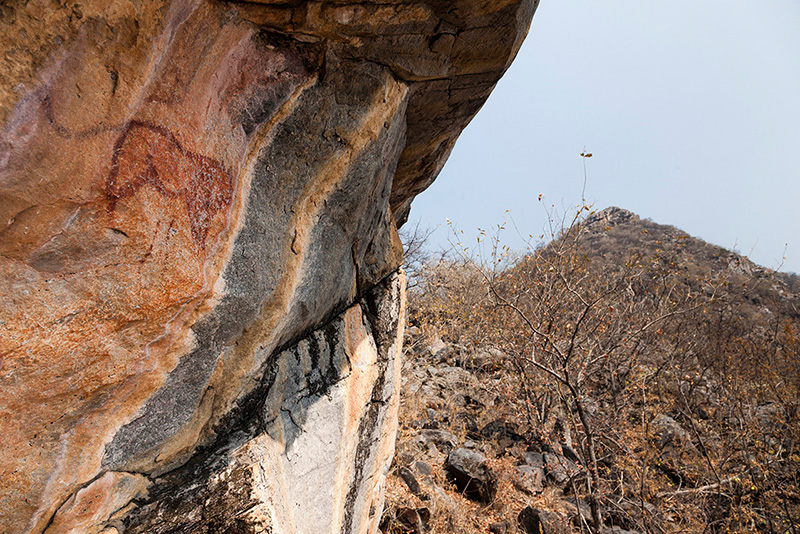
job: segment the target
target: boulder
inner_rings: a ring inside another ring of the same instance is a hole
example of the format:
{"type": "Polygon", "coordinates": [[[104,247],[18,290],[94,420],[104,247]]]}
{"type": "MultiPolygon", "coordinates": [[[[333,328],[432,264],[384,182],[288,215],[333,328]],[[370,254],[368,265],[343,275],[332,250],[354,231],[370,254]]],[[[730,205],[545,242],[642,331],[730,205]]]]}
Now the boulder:
{"type": "Polygon", "coordinates": [[[572,496],[564,498],[565,507],[574,526],[579,529],[584,528],[592,524],[591,508],[586,500],[572,496]]]}
{"type": "Polygon", "coordinates": [[[445,430],[429,429],[422,430],[415,436],[414,441],[419,443],[424,447],[428,447],[432,445],[442,453],[447,454],[458,445],[458,438],[453,434],[445,430]]]}
{"type": "Polygon", "coordinates": [[[430,519],[430,510],[427,508],[416,508],[400,507],[395,512],[395,518],[403,532],[418,534],[422,534],[428,530],[427,525],[430,519]]]}
{"type": "Polygon", "coordinates": [[[457,490],[469,498],[479,502],[488,503],[492,501],[496,493],[497,485],[496,477],[487,464],[487,460],[485,456],[477,451],[463,448],[459,448],[452,451],[446,459],[444,467],[447,478],[454,484],[457,490]]]}
{"type": "Polygon", "coordinates": [[[662,414],[655,417],[650,423],[653,428],[657,445],[662,449],[669,446],[674,447],[691,446],[691,435],[674,419],[667,414],[662,414]]]}
{"type": "Polygon", "coordinates": [[[143,499],[122,518],[112,518],[113,524],[124,524],[126,534],[206,531],[219,532],[318,532],[322,525],[337,525],[347,532],[376,529],[381,516],[384,480],[392,458],[397,412],[397,377],[399,337],[390,345],[381,342],[374,333],[390,330],[382,321],[390,320],[400,309],[401,301],[388,308],[376,299],[390,299],[391,294],[401,294],[391,280],[372,291],[372,305],[365,301],[347,309],[326,326],[284,350],[263,372],[261,388],[248,397],[219,428],[218,440],[186,464],[152,479],[149,498],[143,499]],[[380,290],[390,291],[389,295],[380,295],[380,290]],[[346,489],[336,489],[342,483],[346,489]]]}
{"type": "Polygon", "coordinates": [[[450,349],[449,347],[440,337],[436,336],[430,342],[427,349],[431,356],[437,357],[442,361],[445,356],[446,356],[450,349]]]}
{"type": "Polygon", "coordinates": [[[570,530],[564,523],[558,515],[552,512],[544,511],[528,506],[519,513],[517,521],[521,531],[525,534],[569,534],[570,530]]]}
{"type": "Polygon", "coordinates": [[[544,485],[545,474],[543,469],[527,465],[516,466],[513,481],[515,486],[522,491],[532,494],[542,493],[544,485]]]}
{"type": "Polygon", "coordinates": [[[0,5],[0,182],[0,434],[4,437],[0,465],[0,532],[11,534],[74,532],[224,532],[299,532],[375,532],[381,513],[382,489],[394,444],[404,294],[397,226],[405,221],[413,198],[433,182],[461,131],[476,113],[519,49],[538,1],[533,0],[358,2],[237,2],[202,0],[55,2],[33,0],[0,5]]]}
{"type": "Polygon", "coordinates": [[[538,452],[528,451],[523,453],[522,458],[523,462],[528,465],[537,468],[544,469],[545,463],[544,454],[538,452]]]}
{"type": "Polygon", "coordinates": [[[610,527],[606,527],[602,529],[603,534],[640,534],[638,531],[626,530],[620,527],[614,526],[610,527]]]}
{"type": "Polygon", "coordinates": [[[557,455],[553,453],[543,453],[543,459],[544,463],[543,465],[545,474],[548,481],[555,486],[563,488],[569,483],[569,481],[577,476],[585,474],[583,470],[576,464],[570,460],[562,456],[557,455]]]}
{"type": "Polygon", "coordinates": [[[423,461],[415,461],[414,464],[414,468],[422,477],[427,478],[431,476],[432,470],[431,466],[427,463],[423,461]]]}
{"type": "Polygon", "coordinates": [[[418,481],[414,475],[412,470],[407,467],[402,467],[399,471],[399,475],[406,485],[411,493],[417,496],[422,496],[422,491],[418,481]]]}

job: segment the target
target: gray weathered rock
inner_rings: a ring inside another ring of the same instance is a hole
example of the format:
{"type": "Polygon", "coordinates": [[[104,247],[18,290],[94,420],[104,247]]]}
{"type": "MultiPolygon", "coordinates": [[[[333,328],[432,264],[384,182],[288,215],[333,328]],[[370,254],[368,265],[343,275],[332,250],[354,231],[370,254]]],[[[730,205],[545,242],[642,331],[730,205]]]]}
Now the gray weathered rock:
{"type": "Polygon", "coordinates": [[[605,534],[641,534],[637,531],[626,530],[620,527],[616,526],[606,527],[601,531],[605,534]]]}
{"type": "Polygon", "coordinates": [[[673,418],[664,414],[655,417],[650,423],[653,428],[658,444],[662,448],[668,446],[679,447],[691,443],[691,438],[688,432],[673,418]]]}
{"type": "Polygon", "coordinates": [[[573,496],[570,496],[564,499],[565,507],[574,526],[579,529],[583,526],[584,528],[592,523],[591,517],[591,509],[589,504],[583,498],[577,498],[573,496]]]}
{"type": "Polygon", "coordinates": [[[544,511],[528,506],[523,509],[518,516],[518,523],[523,533],[528,534],[568,534],[569,530],[559,516],[552,512],[544,511]]]}
{"type": "Polygon", "coordinates": [[[563,487],[567,485],[571,479],[583,473],[583,469],[567,458],[551,453],[544,453],[543,457],[544,463],[544,469],[547,480],[552,484],[558,487],[563,487]]]}
{"type": "Polygon", "coordinates": [[[432,469],[430,465],[423,461],[415,461],[414,466],[415,470],[422,476],[426,478],[431,477],[432,469]]]}
{"type": "Polygon", "coordinates": [[[527,465],[523,465],[515,467],[515,475],[514,482],[515,486],[521,490],[531,494],[536,494],[542,492],[544,488],[544,481],[545,475],[543,469],[527,465]]]}
{"type": "Polygon", "coordinates": [[[413,440],[424,446],[434,445],[440,452],[447,454],[458,445],[458,438],[453,434],[443,430],[430,429],[420,430],[413,440]]]}
{"type": "Polygon", "coordinates": [[[440,337],[436,336],[430,342],[427,349],[431,356],[444,356],[449,351],[449,347],[440,337]]]}
{"type": "Polygon", "coordinates": [[[486,503],[491,502],[496,493],[497,485],[496,477],[488,466],[486,457],[477,451],[463,448],[454,449],[448,456],[444,466],[447,477],[456,486],[457,490],[473,500],[486,503]]]}
{"type": "Polygon", "coordinates": [[[364,301],[351,307],[327,324],[269,361],[262,374],[258,393],[241,405],[222,436],[234,436],[234,440],[224,439],[224,446],[212,446],[183,467],[154,479],[150,497],[143,500],[126,518],[113,524],[131,533],[193,532],[207,527],[222,533],[246,524],[254,533],[268,527],[274,532],[334,532],[375,531],[382,507],[382,488],[391,462],[398,403],[397,391],[401,333],[397,332],[402,304],[401,278],[393,277],[369,293],[364,301]],[[318,480],[331,481],[322,487],[318,480]]]}
{"type": "Polygon", "coordinates": [[[540,453],[529,451],[523,453],[523,459],[526,464],[533,467],[543,469],[545,463],[544,454],[540,453]]]}
{"type": "Polygon", "coordinates": [[[418,481],[414,475],[412,470],[407,467],[401,467],[399,470],[399,475],[406,485],[411,493],[418,496],[422,496],[422,491],[418,481]]]}

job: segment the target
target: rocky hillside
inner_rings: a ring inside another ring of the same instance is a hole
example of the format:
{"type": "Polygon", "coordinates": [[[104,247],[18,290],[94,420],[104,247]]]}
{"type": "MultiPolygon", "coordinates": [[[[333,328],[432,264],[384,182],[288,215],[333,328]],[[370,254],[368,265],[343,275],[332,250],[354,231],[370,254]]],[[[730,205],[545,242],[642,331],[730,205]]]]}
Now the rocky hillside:
{"type": "Polygon", "coordinates": [[[410,325],[406,335],[399,438],[382,532],[545,533],[798,532],[800,522],[800,279],[761,268],[742,256],[696,239],[673,227],[656,224],[617,207],[583,216],[548,244],[499,272],[462,260],[429,262],[418,274],[419,285],[410,293],[410,325]]]}

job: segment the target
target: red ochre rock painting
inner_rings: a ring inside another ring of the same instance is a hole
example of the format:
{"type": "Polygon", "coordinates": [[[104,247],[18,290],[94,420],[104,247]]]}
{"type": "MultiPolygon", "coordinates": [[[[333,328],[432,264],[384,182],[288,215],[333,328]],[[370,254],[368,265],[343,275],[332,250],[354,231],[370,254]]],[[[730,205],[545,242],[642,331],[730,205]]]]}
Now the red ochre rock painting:
{"type": "Polygon", "coordinates": [[[131,121],[125,125],[114,147],[110,172],[106,180],[106,193],[109,211],[114,211],[119,202],[133,196],[145,185],[149,185],[164,197],[182,201],[185,207],[194,241],[201,249],[205,247],[207,236],[217,214],[228,207],[232,201],[233,183],[231,175],[220,162],[185,149],[172,132],[165,128],[139,121],[131,121]]]}

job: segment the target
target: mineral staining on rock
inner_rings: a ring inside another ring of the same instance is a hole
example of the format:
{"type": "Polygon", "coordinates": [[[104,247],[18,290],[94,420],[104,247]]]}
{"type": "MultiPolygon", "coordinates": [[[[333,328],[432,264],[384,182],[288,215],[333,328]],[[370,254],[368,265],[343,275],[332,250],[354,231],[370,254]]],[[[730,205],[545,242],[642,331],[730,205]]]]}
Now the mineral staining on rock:
{"type": "Polygon", "coordinates": [[[61,532],[65,533],[70,532],[86,534],[93,534],[103,532],[110,534],[106,527],[109,521],[123,516],[134,507],[132,500],[146,497],[150,481],[143,475],[109,471],[76,492],[60,507],[45,531],[49,533],[61,532]]]}
{"type": "Polygon", "coordinates": [[[382,507],[382,487],[392,458],[397,414],[404,289],[402,276],[392,275],[367,294],[365,299],[345,310],[324,326],[268,361],[255,391],[224,423],[226,433],[189,464],[154,480],[149,499],[121,521],[111,521],[118,529],[133,533],[256,532],[340,532],[375,531],[382,507]]]}
{"type": "MultiPolygon", "coordinates": [[[[248,141],[217,99],[237,80],[231,76],[257,53],[260,64],[294,72],[282,95],[285,102],[308,77],[300,61],[287,51],[274,51],[255,45],[256,31],[247,24],[211,24],[218,15],[208,5],[188,14],[174,12],[167,25],[181,23],[171,40],[176,47],[186,38],[204,46],[206,54],[178,58],[195,63],[193,76],[182,88],[187,98],[166,104],[153,100],[150,84],[119,67],[117,96],[106,95],[112,89],[87,83],[87,72],[104,71],[111,52],[94,42],[93,24],[86,23],[77,37],[43,73],[17,105],[2,136],[8,151],[0,168],[0,209],[4,226],[0,243],[4,290],[0,296],[3,326],[2,412],[6,448],[0,459],[8,500],[0,505],[0,515],[9,532],[39,531],[62,501],[100,473],[104,443],[157,391],[181,354],[197,342],[189,327],[206,312],[219,290],[221,264],[237,218],[245,185],[238,175],[248,153],[248,141]],[[191,29],[194,18],[197,26],[207,28],[200,44],[191,29]],[[97,106],[87,109],[84,101],[95,99],[97,106]],[[208,196],[194,188],[204,184],[208,196]]],[[[150,46],[148,35],[135,35],[133,45],[150,46]]],[[[134,63],[137,54],[125,58],[134,63]]]]}
{"type": "Polygon", "coordinates": [[[411,199],[434,179],[454,141],[514,56],[535,8],[535,1],[358,3],[294,2],[289,4],[212,2],[203,0],[102,0],[85,5],[31,1],[5,4],[0,11],[0,44],[8,60],[0,65],[0,377],[0,428],[4,447],[0,457],[0,531],[10,534],[96,531],[199,532],[225,525],[233,531],[360,532],[374,530],[380,511],[382,473],[392,453],[398,375],[394,368],[401,322],[381,318],[400,311],[396,222],[405,219],[411,199]]]}

